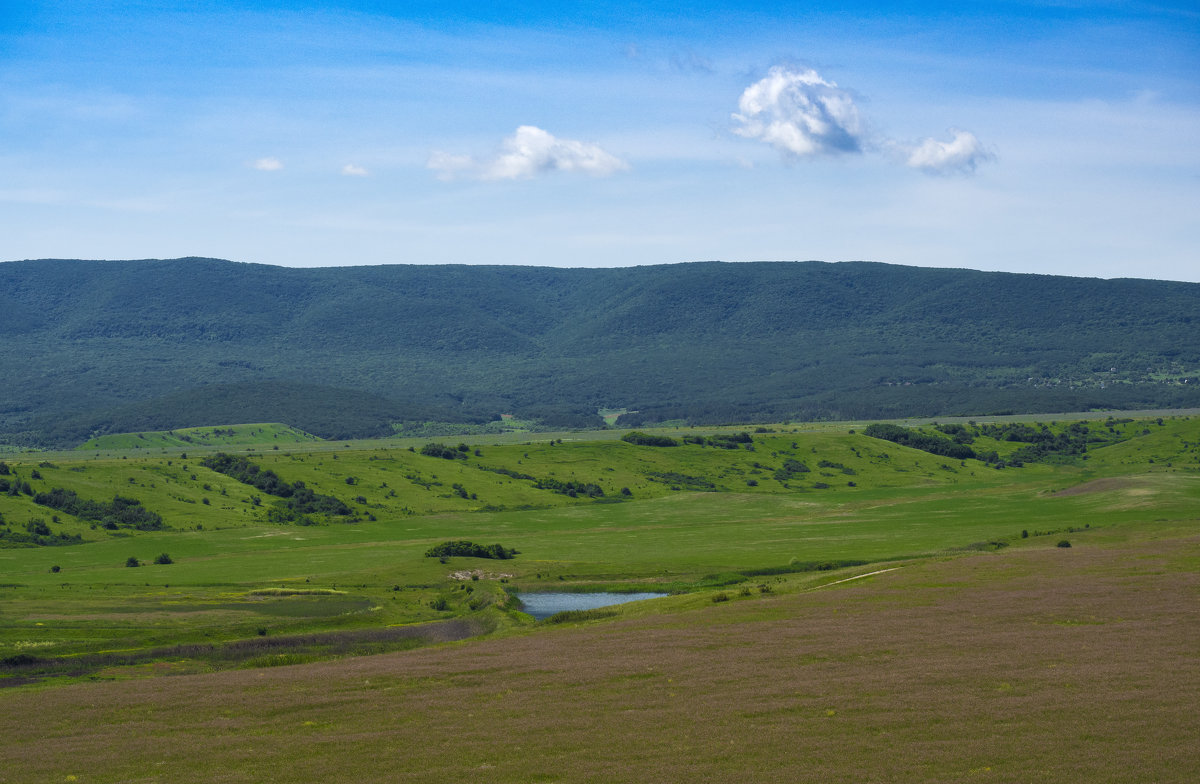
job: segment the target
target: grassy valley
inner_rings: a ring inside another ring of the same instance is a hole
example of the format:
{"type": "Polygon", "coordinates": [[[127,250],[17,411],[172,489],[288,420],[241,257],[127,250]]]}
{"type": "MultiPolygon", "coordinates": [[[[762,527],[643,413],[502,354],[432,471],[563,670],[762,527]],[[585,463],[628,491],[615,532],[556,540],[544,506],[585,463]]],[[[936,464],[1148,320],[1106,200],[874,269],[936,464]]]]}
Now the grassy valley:
{"type": "MultiPolygon", "coordinates": [[[[188,436],[248,437],[227,460],[218,443],[197,451],[139,448],[6,461],[0,496],[0,541],[16,549],[0,551],[10,583],[4,589],[9,622],[0,632],[0,651],[10,660],[28,648],[37,658],[7,671],[9,678],[62,670],[58,659],[120,649],[136,660],[148,649],[201,642],[226,645],[245,638],[395,626],[464,616],[492,629],[524,625],[505,589],[659,589],[674,593],[758,583],[756,575],[787,575],[968,550],[996,550],[1023,540],[1137,523],[1151,506],[1157,519],[1193,518],[1200,483],[1200,419],[1111,419],[1082,424],[929,426],[911,431],[945,439],[941,430],[969,429],[975,450],[1000,454],[1000,460],[952,459],[865,435],[861,428],[837,427],[657,431],[658,447],[618,439],[410,446],[373,442],[312,445],[304,440],[263,441],[264,435],[297,435],[265,426],[210,428],[188,436]],[[1028,443],[994,438],[1004,433],[1079,432],[1086,427],[1086,452],[1003,466],[1028,443]],[[503,544],[521,554],[506,561],[423,556],[436,543],[451,539],[503,544]],[[277,494],[299,484],[315,498],[332,498],[333,512],[277,494]],[[110,509],[112,499],[124,499],[143,515],[126,522],[110,509]],[[228,465],[251,466],[274,484],[250,484],[228,465]],[[483,579],[457,579],[465,571],[483,579]]],[[[202,657],[184,669],[208,666],[202,657]]]]}
{"type": "Polygon", "coordinates": [[[1186,742],[1200,675],[1184,640],[1195,629],[1195,574],[1200,573],[1200,417],[1029,418],[914,424],[888,433],[923,450],[868,435],[863,423],[474,436],[470,443],[400,439],[327,443],[267,425],[205,428],[188,434],[187,450],[145,432],[134,447],[6,456],[0,479],[0,726],[8,761],[0,780],[360,781],[386,769],[392,774],[440,782],[483,769],[496,781],[755,776],[793,781],[815,758],[852,753],[854,764],[814,763],[837,782],[902,765],[904,779],[1074,780],[1081,767],[1058,756],[1121,750],[1103,768],[1116,777],[1172,775],[1195,760],[1186,742]],[[659,591],[668,597],[535,621],[522,612],[514,591],[659,591]],[[382,728],[414,745],[404,759],[369,754],[365,738],[382,728]],[[430,556],[442,542],[503,545],[507,557],[430,556]],[[32,755],[30,732],[54,733],[55,755],[32,755]],[[1156,732],[1113,734],[1126,721],[1153,715],[1156,732]],[[16,720],[34,701],[54,720],[33,727],[16,720]],[[882,736],[906,748],[902,764],[877,749],[882,736]],[[154,744],[112,734],[133,721],[154,744]],[[279,757],[232,738],[269,738],[279,757]],[[978,456],[958,459],[931,452],[968,445],[978,456]],[[450,736],[454,754],[418,739],[450,736]],[[622,774],[596,755],[610,743],[622,774]]]}

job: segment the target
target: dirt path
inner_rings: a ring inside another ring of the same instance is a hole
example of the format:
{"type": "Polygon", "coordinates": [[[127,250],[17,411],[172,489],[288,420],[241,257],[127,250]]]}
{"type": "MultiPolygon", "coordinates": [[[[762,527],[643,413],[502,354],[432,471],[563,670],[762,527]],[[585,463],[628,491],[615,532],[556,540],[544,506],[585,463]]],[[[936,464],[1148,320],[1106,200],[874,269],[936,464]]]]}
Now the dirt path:
{"type": "Polygon", "coordinates": [[[839,584],[897,570],[902,567],[891,567],[891,568],[879,570],[838,580],[808,589],[810,591],[818,590],[839,584]]]}

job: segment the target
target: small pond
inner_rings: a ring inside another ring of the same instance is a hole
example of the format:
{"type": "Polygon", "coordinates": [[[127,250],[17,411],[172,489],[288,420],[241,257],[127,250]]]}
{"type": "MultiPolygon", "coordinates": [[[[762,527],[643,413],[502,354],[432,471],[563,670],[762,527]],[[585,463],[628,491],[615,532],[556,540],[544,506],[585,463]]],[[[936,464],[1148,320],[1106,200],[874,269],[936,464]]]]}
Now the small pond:
{"type": "Polygon", "coordinates": [[[588,610],[630,602],[662,597],[669,594],[652,592],[630,593],[610,593],[535,592],[517,594],[517,598],[521,601],[523,611],[531,615],[536,619],[541,620],[560,612],[575,610],[588,610]]]}

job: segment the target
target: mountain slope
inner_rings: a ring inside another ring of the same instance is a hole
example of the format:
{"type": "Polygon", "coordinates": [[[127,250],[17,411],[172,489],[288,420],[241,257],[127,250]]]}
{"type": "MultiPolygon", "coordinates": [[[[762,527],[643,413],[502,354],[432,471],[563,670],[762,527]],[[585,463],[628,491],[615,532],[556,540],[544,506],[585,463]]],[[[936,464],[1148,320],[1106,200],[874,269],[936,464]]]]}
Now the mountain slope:
{"type": "Polygon", "coordinates": [[[700,263],[597,270],[494,266],[399,266],[292,269],[205,259],[134,261],[43,260],[0,263],[0,432],[25,442],[68,443],[105,431],[167,428],[235,421],[282,421],[324,436],[376,434],[398,419],[481,420],[510,410],[567,424],[586,424],[600,406],[637,409],[625,422],[681,417],[706,420],[826,416],[869,416],[1198,404],[1200,284],[1138,280],[1104,280],[903,267],[873,263],[700,263]]]}

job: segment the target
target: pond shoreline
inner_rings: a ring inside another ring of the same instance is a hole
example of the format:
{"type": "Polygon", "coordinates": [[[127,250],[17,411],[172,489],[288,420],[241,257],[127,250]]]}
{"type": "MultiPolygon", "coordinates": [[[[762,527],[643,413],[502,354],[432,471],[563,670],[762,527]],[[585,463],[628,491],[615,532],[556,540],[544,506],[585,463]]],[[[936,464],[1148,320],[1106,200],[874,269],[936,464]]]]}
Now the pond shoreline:
{"type": "Polygon", "coordinates": [[[598,609],[636,601],[663,597],[670,594],[659,592],[578,592],[553,591],[549,592],[520,592],[513,594],[521,604],[521,609],[539,621],[561,612],[598,609]]]}

